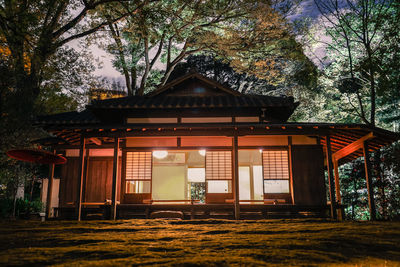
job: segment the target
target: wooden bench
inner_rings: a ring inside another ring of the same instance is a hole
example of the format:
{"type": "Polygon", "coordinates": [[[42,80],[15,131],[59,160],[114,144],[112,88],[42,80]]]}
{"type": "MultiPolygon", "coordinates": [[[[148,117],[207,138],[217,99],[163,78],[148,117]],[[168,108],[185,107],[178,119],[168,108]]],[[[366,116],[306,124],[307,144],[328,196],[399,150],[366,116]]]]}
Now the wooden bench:
{"type": "MultiPolygon", "coordinates": [[[[103,202],[82,202],[81,205],[84,206],[94,206],[111,205],[112,203],[112,201],[107,199],[103,202]]],[[[67,202],[66,204],[71,206],[75,206],[75,203],[77,202],[67,202]]],[[[118,204],[120,204],[120,201],[115,202],[118,204]]]]}
{"type": "MultiPolygon", "coordinates": [[[[239,200],[239,203],[255,203],[272,204],[286,204],[286,200],[284,199],[266,199],[262,200],[239,200]]],[[[225,199],[225,203],[233,203],[236,201],[233,199],[225,199]]]]}

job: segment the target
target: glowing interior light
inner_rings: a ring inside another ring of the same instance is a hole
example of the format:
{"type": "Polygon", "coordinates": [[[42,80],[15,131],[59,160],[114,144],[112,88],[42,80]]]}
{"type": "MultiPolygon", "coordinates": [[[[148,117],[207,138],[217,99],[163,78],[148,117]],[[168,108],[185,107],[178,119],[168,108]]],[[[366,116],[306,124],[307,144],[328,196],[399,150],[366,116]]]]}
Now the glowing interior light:
{"type": "Polygon", "coordinates": [[[206,150],[199,150],[198,152],[201,156],[205,156],[206,154],[206,150]]]}
{"type": "Polygon", "coordinates": [[[162,159],[168,156],[168,151],[153,151],[152,153],[153,157],[157,158],[158,159],[162,159]]]}
{"type": "Polygon", "coordinates": [[[259,152],[262,153],[263,151],[264,150],[260,149],[259,152]]]}

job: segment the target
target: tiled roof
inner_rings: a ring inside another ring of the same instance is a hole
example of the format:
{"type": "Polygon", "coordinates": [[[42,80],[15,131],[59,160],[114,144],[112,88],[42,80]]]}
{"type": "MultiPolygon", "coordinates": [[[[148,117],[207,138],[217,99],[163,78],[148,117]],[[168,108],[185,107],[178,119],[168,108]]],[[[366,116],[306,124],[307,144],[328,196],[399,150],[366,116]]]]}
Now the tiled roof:
{"type": "Polygon", "coordinates": [[[105,108],[128,109],[170,108],[172,109],[181,108],[229,108],[252,107],[256,107],[260,108],[265,107],[284,107],[293,108],[297,106],[298,104],[294,102],[293,97],[277,97],[258,95],[243,95],[239,96],[227,95],[222,96],[162,96],[158,97],[138,96],[134,96],[110,99],[97,101],[93,101],[91,105],[89,105],[89,109],[105,108]]]}
{"type": "Polygon", "coordinates": [[[36,120],[36,124],[44,124],[42,123],[49,124],[93,124],[101,122],[94,116],[90,110],[85,110],[81,112],[73,111],[75,112],[68,112],[50,115],[43,116],[39,116],[36,120]]]}

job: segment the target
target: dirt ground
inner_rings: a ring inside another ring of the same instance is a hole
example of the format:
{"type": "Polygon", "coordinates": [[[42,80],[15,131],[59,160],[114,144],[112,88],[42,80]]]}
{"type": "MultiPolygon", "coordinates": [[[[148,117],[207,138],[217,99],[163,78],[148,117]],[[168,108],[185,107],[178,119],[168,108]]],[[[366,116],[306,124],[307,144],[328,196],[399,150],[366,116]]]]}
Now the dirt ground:
{"type": "Polygon", "coordinates": [[[332,222],[321,220],[273,220],[251,221],[204,220],[179,221],[175,220],[122,220],[118,221],[51,221],[42,223],[34,221],[0,221],[0,266],[15,265],[91,265],[112,266],[116,265],[213,266],[263,266],[305,266],[400,266],[400,222],[332,222]]]}

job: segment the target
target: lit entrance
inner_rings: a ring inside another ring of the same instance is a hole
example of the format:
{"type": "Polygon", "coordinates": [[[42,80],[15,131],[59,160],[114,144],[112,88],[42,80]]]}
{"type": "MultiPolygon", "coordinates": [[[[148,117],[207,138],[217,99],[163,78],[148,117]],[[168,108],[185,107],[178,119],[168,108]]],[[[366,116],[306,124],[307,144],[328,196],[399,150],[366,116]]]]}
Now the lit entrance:
{"type": "Polygon", "coordinates": [[[193,201],[200,203],[205,203],[205,151],[201,150],[191,150],[189,151],[153,151],[152,168],[152,199],[156,204],[157,201],[167,203],[170,201],[176,203],[189,203],[193,201]]]}
{"type": "Polygon", "coordinates": [[[239,155],[239,198],[242,202],[242,204],[262,204],[263,196],[263,185],[262,162],[262,151],[256,150],[239,150],[238,157],[239,155]]]}

